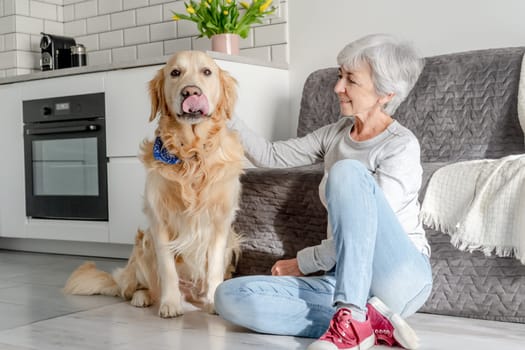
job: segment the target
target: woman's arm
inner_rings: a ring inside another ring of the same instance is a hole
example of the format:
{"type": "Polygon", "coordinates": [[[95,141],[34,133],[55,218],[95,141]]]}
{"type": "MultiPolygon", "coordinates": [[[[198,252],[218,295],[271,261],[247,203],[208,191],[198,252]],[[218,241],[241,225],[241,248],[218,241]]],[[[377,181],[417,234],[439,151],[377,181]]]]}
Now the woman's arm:
{"type": "Polygon", "coordinates": [[[271,142],[265,139],[247,127],[243,121],[235,116],[228,126],[233,130],[238,132],[242,144],[247,158],[257,167],[270,167],[274,168],[291,167],[314,164],[322,161],[326,150],[327,141],[332,133],[333,125],[328,125],[300,138],[294,138],[284,141],[277,141],[271,142]]]}

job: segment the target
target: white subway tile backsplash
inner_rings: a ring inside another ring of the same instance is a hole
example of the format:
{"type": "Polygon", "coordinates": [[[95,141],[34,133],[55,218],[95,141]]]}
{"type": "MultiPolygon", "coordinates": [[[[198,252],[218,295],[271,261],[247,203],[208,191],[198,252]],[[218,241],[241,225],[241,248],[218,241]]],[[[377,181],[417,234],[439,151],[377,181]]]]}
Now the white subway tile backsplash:
{"type": "Polygon", "coordinates": [[[91,1],[86,1],[75,4],[75,19],[79,19],[92,17],[97,15],[98,13],[97,0],[89,0],[91,1]]]}
{"type": "Polygon", "coordinates": [[[250,29],[250,30],[246,39],[240,39],[239,46],[240,49],[247,48],[251,48],[254,46],[254,42],[253,29],[250,29]]]}
{"type": "Polygon", "coordinates": [[[4,76],[9,77],[22,75],[29,74],[35,71],[34,69],[20,68],[15,68],[6,70],[5,69],[6,75],[4,76]]]}
{"type": "Polygon", "coordinates": [[[99,44],[99,35],[97,34],[92,34],[94,35],[80,36],[76,37],[75,39],[77,43],[78,44],[82,44],[86,47],[86,51],[95,51],[100,49],[99,44]]]}
{"type": "Polygon", "coordinates": [[[262,26],[254,28],[255,46],[262,46],[271,45],[282,44],[286,43],[287,35],[287,30],[286,24],[276,24],[274,25],[262,26]]]}
{"type": "Polygon", "coordinates": [[[122,30],[118,30],[116,31],[106,32],[99,34],[99,44],[101,49],[114,48],[123,46],[124,41],[123,38],[123,32],[122,30]]]}
{"type": "Polygon", "coordinates": [[[4,0],[4,16],[14,15],[15,13],[15,0],[4,0]]]}
{"type": "Polygon", "coordinates": [[[68,36],[72,36],[74,37],[87,34],[86,27],[87,27],[85,18],[84,20],[79,20],[67,22],[64,25],[64,33],[68,36]]]}
{"type": "Polygon", "coordinates": [[[23,15],[28,16],[30,15],[30,5],[29,7],[30,1],[28,0],[15,0],[16,5],[15,8],[15,13],[19,15],[23,15]]]}
{"type": "Polygon", "coordinates": [[[161,42],[153,42],[155,43],[151,43],[140,45],[138,45],[138,57],[139,59],[146,58],[159,57],[164,55],[163,48],[163,43],[161,42]]]}
{"type": "Polygon", "coordinates": [[[64,33],[64,26],[62,22],[51,21],[49,20],[44,20],[44,32],[48,33],[52,33],[58,35],[63,35],[64,33]]]}
{"type": "Polygon", "coordinates": [[[281,63],[286,63],[289,61],[288,46],[289,45],[283,44],[281,45],[275,45],[271,47],[271,60],[272,62],[281,63]]]}
{"type": "Polygon", "coordinates": [[[124,44],[125,46],[148,43],[150,41],[149,32],[149,26],[142,26],[140,27],[135,27],[124,30],[124,44]]]}
{"type": "Polygon", "coordinates": [[[97,65],[104,65],[111,64],[111,50],[105,50],[101,51],[97,51],[87,52],[87,61],[88,65],[92,66],[97,65]]]}
{"type": "Polygon", "coordinates": [[[274,24],[287,22],[288,14],[288,3],[286,2],[281,2],[278,7],[274,14],[272,16],[270,20],[270,23],[274,24]]]}
{"type": "Polygon", "coordinates": [[[6,52],[0,52],[0,69],[16,68],[16,52],[14,51],[10,51],[6,52]]]}
{"type": "Polygon", "coordinates": [[[111,27],[110,24],[110,16],[108,15],[104,15],[100,16],[94,17],[87,19],[87,32],[88,34],[99,33],[107,31],[109,31],[111,27]]]}
{"type": "Polygon", "coordinates": [[[43,25],[44,21],[41,19],[34,18],[23,16],[16,16],[16,30],[17,32],[26,33],[38,33],[43,31],[44,27],[43,25]]]}
{"type": "Polygon", "coordinates": [[[137,18],[137,24],[139,25],[146,24],[157,23],[162,21],[162,6],[160,5],[155,5],[157,6],[152,6],[138,9],[136,10],[137,18]]]}
{"type": "Polygon", "coordinates": [[[75,4],[86,0],[63,0],[64,5],[66,5],[75,4]]]}
{"type": "Polygon", "coordinates": [[[31,17],[47,19],[57,21],[57,5],[51,4],[46,3],[38,1],[30,1],[30,15],[31,17]]]}
{"type": "Polygon", "coordinates": [[[164,54],[166,55],[170,55],[175,53],[179,51],[187,50],[191,50],[192,48],[192,42],[191,38],[182,38],[180,39],[168,40],[164,41],[164,54]]]}
{"type": "Polygon", "coordinates": [[[28,52],[22,51],[23,52],[18,52],[17,57],[17,68],[35,69],[39,68],[39,63],[40,55],[36,53],[32,52],[28,52]]]}
{"type": "Polygon", "coordinates": [[[176,23],[172,22],[163,22],[165,23],[154,24],[150,25],[150,36],[151,34],[150,40],[154,42],[155,41],[170,39],[173,39],[177,37],[176,23]]]}
{"type": "Polygon", "coordinates": [[[148,0],[123,0],[123,7],[125,10],[128,9],[143,7],[145,7],[149,5],[148,2],[148,0]]]}
{"type": "Polygon", "coordinates": [[[4,38],[4,43],[5,51],[12,51],[16,50],[16,33],[11,33],[3,36],[4,38]]]}
{"type": "Polygon", "coordinates": [[[19,75],[16,73],[18,72],[16,68],[13,68],[11,69],[4,70],[6,78],[7,77],[11,77],[19,75]]]}
{"type": "Polygon", "coordinates": [[[30,45],[31,51],[37,52],[41,52],[40,45],[40,41],[42,37],[39,32],[39,34],[31,34],[30,37],[30,45]]]}
{"type": "Polygon", "coordinates": [[[135,46],[127,46],[129,47],[124,47],[112,49],[112,63],[116,63],[123,62],[132,61],[137,59],[137,47],[135,46]]]}
{"type": "Polygon", "coordinates": [[[13,33],[16,31],[16,24],[15,19],[16,21],[16,16],[12,15],[11,16],[7,16],[3,17],[0,18],[0,34],[13,33]]]}
{"type": "Polygon", "coordinates": [[[185,6],[183,1],[173,1],[171,2],[163,5],[163,21],[167,21],[172,20],[173,14],[173,12],[186,14],[186,11],[185,6]]]}
{"type": "Polygon", "coordinates": [[[31,47],[30,36],[29,34],[20,33],[16,33],[18,34],[15,34],[16,40],[16,49],[18,50],[27,51],[31,51],[31,47]]]}
{"type": "Polygon", "coordinates": [[[62,6],[56,6],[57,14],[57,21],[62,23],[63,25],[64,19],[64,7],[62,6]]]}
{"type": "Polygon", "coordinates": [[[271,58],[270,49],[270,47],[254,47],[256,48],[243,49],[240,51],[240,55],[245,57],[249,57],[261,60],[268,60],[268,62],[271,58]]]}
{"type": "Polygon", "coordinates": [[[207,51],[211,50],[211,40],[205,37],[201,38],[193,37],[192,40],[192,49],[194,50],[207,51]]]}
{"type": "Polygon", "coordinates": [[[178,31],[178,37],[198,36],[200,33],[197,26],[194,22],[188,21],[177,21],[176,23],[178,31]]]}
{"type": "Polygon", "coordinates": [[[62,6],[64,3],[64,1],[62,0],[37,0],[40,1],[48,3],[62,6]]]}
{"type": "Polygon", "coordinates": [[[136,18],[135,20],[136,15],[135,10],[128,10],[130,11],[118,12],[110,15],[110,19],[111,29],[119,29],[132,27],[136,25],[136,18]]]}
{"type": "Polygon", "coordinates": [[[74,6],[75,5],[68,5],[63,7],[63,12],[64,22],[67,22],[72,21],[75,19],[74,6]]]}
{"type": "MultiPolygon", "coordinates": [[[[39,70],[38,59],[40,55],[39,43],[41,38],[40,32],[69,36],[86,47],[89,65],[108,64],[114,62],[122,62],[141,58],[162,56],[189,49],[206,51],[211,49],[211,40],[207,38],[198,38],[199,34],[195,23],[183,20],[176,22],[172,20],[172,11],[185,13],[184,0],[0,0],[0,53],[11,52],[13,54],[1,56],[0,63],[0,75],[39,70]]],[[[289,59],[287,42],[288,0],[274,0],[274,5],[279,7],[276,13],[251,29],[248,38],[240,40],[241,55],[282,63],[286,63],[289,59]]]]}
{"type": "Polygon", "coordinates": [[[175,2],[172,0],[150,0],[150,5],[157,4],[172,2],[175,2]]]}
{"type": "Polygon", "coordinates": [[[120,11],[122,11],[122,0],[99,0],[99,13],[101,14],[112,13],[120,11]]]}

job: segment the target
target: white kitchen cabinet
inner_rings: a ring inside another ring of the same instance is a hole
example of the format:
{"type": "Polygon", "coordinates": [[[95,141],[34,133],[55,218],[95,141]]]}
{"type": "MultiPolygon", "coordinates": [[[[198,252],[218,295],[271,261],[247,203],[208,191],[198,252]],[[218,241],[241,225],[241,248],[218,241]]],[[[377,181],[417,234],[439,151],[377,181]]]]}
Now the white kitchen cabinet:
{"type": "Polygon", "coordinates": [[[22,100],[29,100],[65,96],[77,95],[104,92],[104,81],[105,73],[93,73],[89,74],[61,77],[57,77],[20,83],[21,88],[22,100]]]}
{"type": "Polygon", "coordinates": [[[23,130],[22,123],[22,103],[20,86],[15,84],[6,85],[0,86],[0,105],[2,109],[1,115],[0,140],[0,169],[0,236],[9,237],[24,237],[25,207],[24,162],[23,130]]]}
{"type": "Polygon", "coordinates": [[[133,243],[138,228],[146,229],[148,227],[146,218],[142,211],[143,203],[143,195],[146,173],[140,160],[135,157],[124,157],[120,158],[111,158],[108,164],[108,188],[109,210],[109,241],[112,243],[133,243]]]}
{"type": "Polygon", "coordinates": [[[108,72],[106,79],[106,101],[107,153],[108,157],[123,157],[136,156],[139,151],[139,146],[145,138],[153,138],[154,132],[156,126],[155,122],[148,123],[150,112],[150,102],[148,92],[148,83],[154,76],[156,72],[161,66],[148,67],[128,69],[108,72]]]}

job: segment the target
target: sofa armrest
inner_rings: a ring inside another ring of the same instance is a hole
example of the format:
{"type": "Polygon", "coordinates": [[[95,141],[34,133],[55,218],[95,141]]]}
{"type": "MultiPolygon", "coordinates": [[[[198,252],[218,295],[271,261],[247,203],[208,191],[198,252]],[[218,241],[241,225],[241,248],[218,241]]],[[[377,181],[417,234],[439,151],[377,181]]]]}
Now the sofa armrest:
{"type": "Polygon", "coordinates": [[[270,274],[270,270],[276,260],[295,257],[296,252],[306,247],[316,245],[326,238],[326,225],[327,221],[326,212],[318,196],[318,187],[323,175],[323,169],[321,165],[283,169],[268,169],[262,168],[248,169],[241,178],[242,186],[242,193],[240,203],[240,209],[234,223],[234,229],[243,236],[242,254],[237,267],[237,275],[270,274]]]}

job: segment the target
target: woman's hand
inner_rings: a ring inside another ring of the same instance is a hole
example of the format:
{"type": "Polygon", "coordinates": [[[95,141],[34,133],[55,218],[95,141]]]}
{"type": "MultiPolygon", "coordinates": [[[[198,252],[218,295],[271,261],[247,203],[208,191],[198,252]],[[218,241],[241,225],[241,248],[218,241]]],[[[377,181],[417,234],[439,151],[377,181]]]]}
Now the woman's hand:
{"type": "Polygon", "coordinates": [[[304,276],[304,274],[300,271],[296,257],[292,259],[282,260],[277,261],[273,266],[271,270],[273,276],[304,276]]]}

